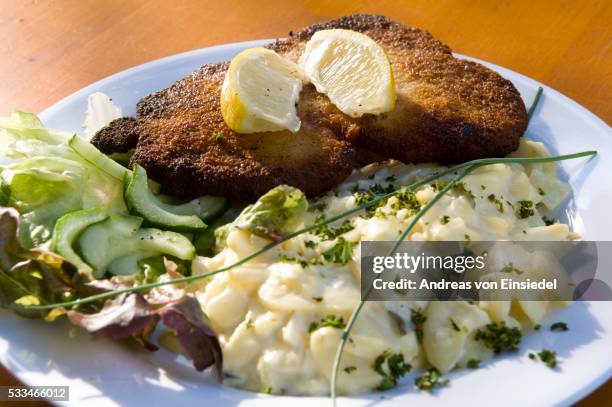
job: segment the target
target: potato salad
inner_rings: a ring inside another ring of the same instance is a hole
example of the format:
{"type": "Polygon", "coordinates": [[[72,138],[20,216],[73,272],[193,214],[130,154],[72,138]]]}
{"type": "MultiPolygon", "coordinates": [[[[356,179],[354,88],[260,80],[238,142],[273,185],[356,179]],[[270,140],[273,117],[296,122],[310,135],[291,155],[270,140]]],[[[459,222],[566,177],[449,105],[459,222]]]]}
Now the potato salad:
{"type": "MultiPolygon", "coordinates": [[[[430,200],[446,181],[442,179],[414,191],[401,193],[347,218],[300,235],[231,270],[191,284],[192,289],[219,337],[224,359],[224,383],[254,391],[299,395],[325,395],[329,393],[333,361],[343,331],[353,310],[360,303],[360,241],[395,241],[422,206],[430,200]]],[[[554,305],[550,302],[464,302],[389,301],[366,303],[351,332],[340,365],[337,387],[340,394],[352,394],[387,388],[396,384],[398,368],[434,368],[442,374],[486,359],[497,353],[496,345],[484,329],[488,324],[504,321],[504,326],[516,332],[532,329],[554,305]]],[[[413,241],[575,240],[579,238],[568,226],[550,218],[550,214],[568,195],[571,189],[558,177],[555,163],[540,164],[497,164],[480,167],[465,177],[423,216],[406,238],[413,241]]],[[[319,198],[311,200],[297,218],[287,218],[287,222],[308,225],[343,212],[378,196],[426,177],[443,167],[434,164],[408,165],[392,161],[368,166],[354,172],[340,187],[319,198]]],[[[193,263],[193,274],[207,273],[231,264],[269,243],[273,238],[254,233],[235,222],[217,237],[216,255],[196,258],[193,263]]],[[[523,139],[513,157],[533,157],[549,155],[543,144],[523,139]]]]}

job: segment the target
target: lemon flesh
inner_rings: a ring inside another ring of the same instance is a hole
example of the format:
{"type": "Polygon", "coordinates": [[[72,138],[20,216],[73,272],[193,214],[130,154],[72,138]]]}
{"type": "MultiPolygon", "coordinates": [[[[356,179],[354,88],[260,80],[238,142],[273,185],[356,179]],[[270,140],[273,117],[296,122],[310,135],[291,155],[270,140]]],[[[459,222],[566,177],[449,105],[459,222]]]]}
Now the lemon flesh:
{"type": "Polygon", "coordinates": [[[354,31],[341,29],[317,31],[308,42],[300,59],[300,64],[306,76],[315,86],[318,91],[327,95],[332,103],[344,113],[353,117],[359,117],[366,113],[377,114],[392,111],[395,105],[396,96],[391,66],[383,49],[368,36],[354,31]]]}
{"type": "Polygon", "coordinates": [[[223,83],[221,93],[221,111],[225,122],[230,129],[238,133],[248,133],[287,130],[297,132],[301,124],[296,111],[296,105],[302,86],[302,75],[298,65],[282,57],[273,51],[259,47],[245,50],[232,59],[223,83]]]}

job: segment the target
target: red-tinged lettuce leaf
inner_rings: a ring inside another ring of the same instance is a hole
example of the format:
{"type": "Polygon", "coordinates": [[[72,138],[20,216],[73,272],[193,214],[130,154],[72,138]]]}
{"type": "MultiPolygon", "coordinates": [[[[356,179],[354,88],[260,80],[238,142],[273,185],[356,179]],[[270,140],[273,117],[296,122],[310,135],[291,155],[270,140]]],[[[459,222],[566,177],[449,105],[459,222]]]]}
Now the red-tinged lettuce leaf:
{"type": "MultiPolygon", "coordinates": [[[[105,302],[104,306],[96,313],[85,313],[69,310],[68,316],[72,323],[85,329],[92,334],[93,339],[105,338],[114,339],[132,338],[149,350],[153,351],[159,348],[149,340],[149,334],[153,331],[160,320],[171,330],[180,347],[177,351],[191,359],[198,372],[212,366],[218,378],[222,379],[222,356],[219,341],[197,300],[193,297],[186,295],[182,285],[166,285],[150,290],[147,294],[135,293],[123,294],[105,302]]],[[[125,279],[110,279],[102,281],[92,281],[86,285],[97,292],[109,291],[130,286],[125,279]]],[[[171,280],[182,277],[168,262],[167,272],[159,277],[158,281],[171,280]]]]}
{"type": "Polygon", "coordinates": [[[20,246],[17,238],[19,231],[19,213],[13,208],[0,207],[0,305],[11,308],[21,315],[29,317],[43,317],[48,320],[52,320],[63,314],[65,310],[58,308],[44,312],[27,310],[26,306],[50,304],[67,301],[75,297],[77,292],[76,286],[78,281],[85,281],[87,276],[80,276],[75,266],[60,256],[40,249],[33,249],[27,250],[20,246]]]}
{"type": "Polygon", "coordinates": [[[176,337],[180,343],[186,354],[192,361],[196,370],[201,371],[212,365],[218,378],[222,379],[222,354],[219,342],[214,331],[213,331],[207,318],[201,309],[200,305],[196,299],[192,297],[186,297],[174,303],[164,306],[160,311],[161,318],[165,326],[173,330],[176,337]]]}
{"type": "Polygon", "coordinates": [[[141,294],[132,293],[119,295],[113,299],[107,300],[101,310],[95,313],[87,314],[75,311],[68,311],[67,315],[72,323],[85,329],[91,334],[93,339],[105,338],[114,339],[134,338],[146,348],[150,350],[157,350],[157,347],[148,341],[148,337],[155,327],[160,318],[157,312],[144,298],[141,294]]]}

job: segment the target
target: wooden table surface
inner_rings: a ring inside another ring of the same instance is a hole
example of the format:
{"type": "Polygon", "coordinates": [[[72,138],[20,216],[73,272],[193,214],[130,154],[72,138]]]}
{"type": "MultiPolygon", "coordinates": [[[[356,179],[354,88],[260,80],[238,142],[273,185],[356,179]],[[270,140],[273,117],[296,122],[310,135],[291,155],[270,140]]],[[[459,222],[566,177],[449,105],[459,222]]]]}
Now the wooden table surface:
{"type": "MultiPolygon", "coordinates": [[[[608,123],[612,122],[612,79],[612,30],[612,1],[469,0],[423,1],[354,0],[314,1],[256,1],[234,0],[210,1],[163,1],[85,0],[60,1],[2,0],[0,6],[0,115],[6,115],[13,109],[37,112],[84,86],[113,73],[160,57],[207,46],[254,39],[280,37],[307,24],[357,12],[384,14],[398,21],[426,29],[457,52],[486,60],[519,72],[555,88],[588,108],[608,123]]],[[[585,406],[612,405],[612,381],[579,404],[585,406]]],[[[15,382],[3,368],[0,372],[0,386],[15,382]]]]}

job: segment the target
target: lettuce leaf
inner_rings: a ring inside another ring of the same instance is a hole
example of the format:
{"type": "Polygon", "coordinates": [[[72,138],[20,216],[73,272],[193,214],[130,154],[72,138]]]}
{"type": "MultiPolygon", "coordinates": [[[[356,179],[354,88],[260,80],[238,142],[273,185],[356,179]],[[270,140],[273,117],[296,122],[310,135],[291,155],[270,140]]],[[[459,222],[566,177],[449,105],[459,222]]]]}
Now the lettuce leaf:
{"type": "Polygon", "coordinates": [[[32,311],[24,307],[31,305],[41,305],[67,301],[77,296],[77,287],[89,278],[78,274],[76,267],[58,255],[39,249],[26,250],[19,243],[17,237],[19,225],[19,214],[15,209],[2,207],[0,211],[0,305],[10,308],[22,316],[31,317],[43,317],[48,320],[52,320],[65,313],[65,309],[57,308],[46,312],[32,311]]]}
{"type": "Polygon", "coordinates": [[[72,134],[46,129],[35,115],[22,112],[15,112],[9,117],[0,118],[0,146],[2,154],[6,159],[0,167],[0,177],[2,184],[0,191],[0,203],[16,208],[21,215],[21,223],[19,239],[22,245],[27,248],[44,246],[50,239],[55,221],[64,214],[77,210],[103,206],[110,212],[127,212],[122,196],[123,190],[122,182],[112,177],[83,159],[70,148],[67,143],[72,134]]]}
{"type": "MultiPolygon", "coordinates": [[[[222,354],[218,339],[196,298],[186,294],[184,285],[174,284],[155,288],[146,293],[126,293],[106,301],[99,311],[85,313],[72,310],[66,314],[72,323],[85,329],[91,334],[93,339],[105,338],[114,339],[130,338],[135,340],[148,350],[154,351],[159,347],[148,338],[161,320],[178,345],[173,349],[191,359],[197,371],[201,371],[212,366],[219,379],[222,377],[222,354]]],[[[122,278],[114,278],[107,280],[96,280],[86,284],[98,292],[102,292],[130,286],[130,279],[122,278]]],[[[159,277],[158,281],[179,278],[183,276],[176,271],[178,267],[172,261],[163,260],[167,271],[159,277]]]]}
{"type": "Polygon", "coordinates": [[[277,240],[298,229],[308,208],[308,203],[306,197],[299,189],[286,185],[280,185],[267,192],[253,204],[246,207],[234,221],[218,229],[215,234],[219,241],[224,241],[231,230],[236,229],[247,230],[254,234],[273,240],[277,240]]]}
{"type": "MultiPolygon", "coordinates": [[[[125,293],[103,302],[99,301],[76,310],[57,308],[45,312],[28,310],[27,306],[53,304],[95,294],[134,286],[138,284],[134,278],[118,277],[105,280],[92,280],[90,275],[78,271],[74,265],[56,254],[40,249],[24,249],[18,241],[19,213],[13,208],[0,207],[0,305],[11,309],[24,317],[43,317],[50,322],[66,314],[73,324],[85,328],[95,338],[123,339],[131,338],[150,351],[156,351],[159,347],[149,341],[149,335],[161,320],[180,344],[180,352],[192,359],[195,368],[200,371],[214,365],[215,372],[221,377],[222,359],[220,344],[198,302],[194,297],[187,295],[185,284],[176,284],[157,287],[145,293],[125,293]]],[[[162,259],[165,272],[157,277],[158,282],[184,277],[178,271],[179,267],[171,261],[162,259]]]]}

